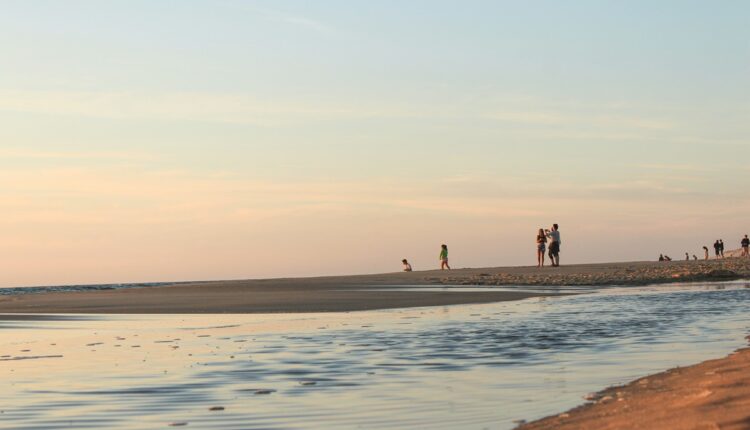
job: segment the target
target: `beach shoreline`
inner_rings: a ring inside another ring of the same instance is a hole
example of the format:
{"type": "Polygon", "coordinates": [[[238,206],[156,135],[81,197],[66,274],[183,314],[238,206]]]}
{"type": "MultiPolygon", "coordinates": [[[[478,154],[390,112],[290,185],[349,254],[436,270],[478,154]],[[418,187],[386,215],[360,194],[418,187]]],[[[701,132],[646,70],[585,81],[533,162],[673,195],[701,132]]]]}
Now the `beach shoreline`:
{"type": "Polygon", "coordinates": [[[706,361],[686,367],[679,367],[640,378],[621,386],[614,386],[588,396],[589,402],[565,412],[520,425],[515,430],[591,430],[635,428],[642,429],[652,429],[737,430],[750,428],[750,348],[742,348],[725,357],[706,361]]]}
{"type": "Polygon", "coordinates": [[[475,268],[363,275],[179,283],[148,287],[76,292],[54,292],[0,296],[0,313],[108,313],[119,314],[264,313],[337,312],[498,302],[562,294],[559,287],[572,286],[602,287],[607,286],[638,286],[679,282],[717,281],[750,278],[750,258],[732,258],[719,260],[668,262],[638,262],[586,264],[539,268],[533,266],[515,267],[475,268]],[[460,290],[473,286],[510,286],[502,291],[460,290]],[[450,290],[434,289],[419,291],[424,286],[452,286],[450,290]],[[523,289],[530,286],[547,286],[545,291],[523,289]]]}
{"type": "MultiPolygon", "coordinates": [[[[341,312],[498,302],[575,293],[577,285],[584,293],[611,286],[650,286],[647,290],[675,284],[750,278],[750,259],[731,258],[722,260],[659,263],[643,262],[572,265],[558,268],[506,267],[329,277],[201,282],[106,290],[38,293],[0,296],[0,319],[19,321],[52,318],[90,318],[85,315],[58,315],[64,314],[231,314],[319,312],[341,312]]],[[[742,349],[728,356],[643,377],[621,386],[610,387],[586,397],[589,402],[570,410],[520,425],[517,430],[662,428],[711,429],[750,429],[750,376],[750,349],[742,349]]],[[[730,283],[736,288],[747,288],[748,284],[730,283]]]]}

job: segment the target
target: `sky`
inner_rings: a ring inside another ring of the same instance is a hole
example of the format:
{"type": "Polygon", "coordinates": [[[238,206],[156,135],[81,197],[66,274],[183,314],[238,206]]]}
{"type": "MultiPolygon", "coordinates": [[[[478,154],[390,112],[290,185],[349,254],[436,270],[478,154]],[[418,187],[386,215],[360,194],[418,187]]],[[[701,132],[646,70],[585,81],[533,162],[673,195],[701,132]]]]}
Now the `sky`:
{"type": "Polygon", "coordinates": [[[559,223],[562,237],[561,263],[652,260],[661,252],[678,259],[721,237],[732,250],[750,229],[750,3],[746,1],[388,1],[248,1],[230,0],[70,1],[5,0],[0,21],[0,286],[254,278],[399,271],[401,258],[408,258],[416,270],[437,268],[440,244],[448,244],[453,268],[535,264],[536,229],[559,223]]]}

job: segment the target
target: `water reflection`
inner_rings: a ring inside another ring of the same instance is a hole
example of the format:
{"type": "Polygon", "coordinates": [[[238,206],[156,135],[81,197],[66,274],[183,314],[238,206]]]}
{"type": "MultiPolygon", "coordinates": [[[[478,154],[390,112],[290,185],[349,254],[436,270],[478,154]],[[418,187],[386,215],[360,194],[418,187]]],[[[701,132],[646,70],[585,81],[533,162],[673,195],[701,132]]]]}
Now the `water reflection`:
{"type": "Polygon", "coordinates": [[[742,345],[750,323],[745,311],[750,300],[746,283],[607,290],[600,293],[481,305],[331,314],[261,315],[167,315],[87,317],[50,317],[2,322],[23,324],[24,330],[4,325],[0,339],[0,367],[6,386],[1,395],[0,427],[8,428],[151,428],[186,423],[192,428],[220,429],[273,428],[385,428],[512,428],[515,420],[535,418],[574,406],[585,393],[663,369],[720,356],[742,345]]]}

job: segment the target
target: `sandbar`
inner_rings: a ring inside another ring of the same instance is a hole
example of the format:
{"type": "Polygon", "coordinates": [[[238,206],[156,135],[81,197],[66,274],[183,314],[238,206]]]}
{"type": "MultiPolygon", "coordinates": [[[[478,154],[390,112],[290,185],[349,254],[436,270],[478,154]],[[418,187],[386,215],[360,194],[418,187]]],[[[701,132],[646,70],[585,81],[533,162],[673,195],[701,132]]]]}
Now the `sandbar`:
{"type": "Polygon", "coordinates": [[[750,258],[729,258],[722,260],[676,262],[634,262],[569,265],[556,268],[516,267],[472,268],[443,271],[437,270],[365,275],[199,282],[125,289],[77,292],[52,292],[1,296],[0,313],[82,313],[145,314],[331,312],[496,302],[559,294],[553,287],[541,292],[522,288],[526,286],[581,286],[640,285],[675,282],[714,281],[750,277],[750,258]],[[435,290],[417,291],[412,287],[425,285],[448,286],[513,286],[502,291],[461,291],[458,287],[448,291],[435,290]]]}

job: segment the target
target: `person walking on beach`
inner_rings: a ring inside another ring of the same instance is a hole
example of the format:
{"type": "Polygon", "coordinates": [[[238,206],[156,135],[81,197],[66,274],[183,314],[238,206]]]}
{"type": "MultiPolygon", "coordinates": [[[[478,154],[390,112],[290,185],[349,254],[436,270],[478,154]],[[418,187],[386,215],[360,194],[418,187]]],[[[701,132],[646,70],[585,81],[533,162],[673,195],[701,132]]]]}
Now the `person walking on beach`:
{"type": "Polygon", "coordinates": [[[715,258],[718,259],[720,258],[720,247],[719,240],[716,240],[713,246],[715,251],[715,258]]]}
{"type": "Polygon", "coordinates": [[[542,228],[540,228],[536,238],[538,267],[540,268],[544,266],[544,261],[546,248],[547,238],[542,228]]]}
{"type": "Polygon", "coordinates": [[[747,233],[741,241],[742,252],[742,256],[750,257],[750,251],[749,253],[750,243],[750,238],[749,240],[747,233]]]}
{"type": "Polygon", "coordinates": [[[407,260],[408,259],[403,259],[402,261],[403,267],[403,271],[406,272],[411,272],[412,270],[412,268],[410,264],[407,260]]]}
{"type": "Polygon", "coordinates": [[[685,261],[690,261],[689,253],[687,252],[686,251],[685,256],[686,256],[685,261]]]}
{"type": "Polygon", "coordinates": [[[439,259],[441,263],[441,270],[447,269],[450,270],[450,267],[448,263],[448,250],[447,245],[443,244],[441,246],[441,250],[439,255],[439,259]]]}
{"type": "Polygon", "coordinates": [[[703,246],[704,254],[704,260],[708,260],[709,258],[709,251],[707,247],[708,246],[703,246]]]}
{"type": "Polygon", "coordinates": [[[665,260],[664,256],[662,255],[664,254],[660,254],[658,261],[660,262],[664,262],[665,260]]]}
{"type": "Polygon", "coordinates": [[[721,257],[721,258],[725,258],[724,255],[724,244],[722,239],[719,239],[719,249],[721,257]]]}
{"type": "Polygon", "coordinates": [[[552,267],[559,267],[559,255],[561,242],[558,224],[553,224],[552,229],[550,230],[545,230],[546,237],[550,240],[549,247],[549,252],[548,254],[552,263],[552,267]]]}

